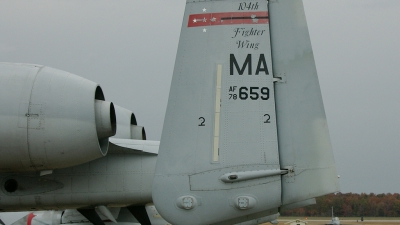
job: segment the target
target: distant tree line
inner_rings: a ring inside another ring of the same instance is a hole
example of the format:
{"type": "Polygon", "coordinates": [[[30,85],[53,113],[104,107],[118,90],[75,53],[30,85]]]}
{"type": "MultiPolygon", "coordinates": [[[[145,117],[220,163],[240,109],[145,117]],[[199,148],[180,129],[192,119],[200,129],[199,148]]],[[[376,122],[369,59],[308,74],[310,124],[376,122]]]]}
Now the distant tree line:
{"type": "Polygon", "coordinates": [[[363,194],[347,193],[346,194],[338,193],[324,196],[316,199],[317,204],[310,206],[289,210],[285,210],[281,212],[281,216],[303,216],[326,217],[331,217],[331,207],[334,207],[334,217],[359,217],[363,216],[370,217],[400,217],[400,194],[379,194],[375,195],[374,193],[369,194],[361,193],[363,194]]]}

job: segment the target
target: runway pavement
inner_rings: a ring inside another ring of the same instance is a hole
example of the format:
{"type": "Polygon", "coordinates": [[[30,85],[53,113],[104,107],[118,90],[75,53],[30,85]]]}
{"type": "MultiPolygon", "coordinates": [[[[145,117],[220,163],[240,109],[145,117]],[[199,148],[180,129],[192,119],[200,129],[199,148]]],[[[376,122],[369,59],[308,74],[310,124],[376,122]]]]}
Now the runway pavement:
{"type": "MultiPolygon", "coordinates": [[[[341,223],[341,225],[377,225],[381,224],[386,225],[400,225],[400,218],[380,218],[366,219],[365,218],[363,222],[361,222],[360,218],[339,218],[341,223]]],[[[287,222],[292,221],[296,219],[299,219],[307,222],[307,225],[320,225],[329,224],[331,220],[331,218],[314,218],[316,219],[310,218],[288,218],[282,217],[284,218],[278,218],[279,225],[283,225],[287,222]]],[[[262,225],[271,225],[270,223],[266,223],[262,225]]]]}

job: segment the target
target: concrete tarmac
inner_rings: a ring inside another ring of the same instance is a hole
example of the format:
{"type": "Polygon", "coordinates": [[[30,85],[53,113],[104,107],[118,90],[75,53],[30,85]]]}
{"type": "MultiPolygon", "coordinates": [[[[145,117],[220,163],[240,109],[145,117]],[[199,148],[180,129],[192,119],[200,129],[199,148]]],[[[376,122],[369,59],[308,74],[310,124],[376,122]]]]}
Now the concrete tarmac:
{"type": "MultiPolygon", "coordinates": [[[[339,217],[341,224],[342,225],[381,225],[379,224],[386,225],[400,225],[400,218],[385,218],[379,219],[381,218],[365,219],[362,223],[360,219],[358,219],[358,220],[353,218],[349,218],[349,219],[345,218],[341,219],[339,217]]],[[[331,220],[330,218],[318,218],[314,219],[310,218],[306,219],[302,218],[297,218],[298,219],[302,220],[307,222],[307,225],[323,225],[328,224],[332,221],[331,220]]],[[[296,218],[285,218],[278,218],[279,225],[283,225],[288,222],[291,221],[295,220],[296,218]]],[[[271,223],[266,223],[262,225],[271,225],[271,223]]]]}

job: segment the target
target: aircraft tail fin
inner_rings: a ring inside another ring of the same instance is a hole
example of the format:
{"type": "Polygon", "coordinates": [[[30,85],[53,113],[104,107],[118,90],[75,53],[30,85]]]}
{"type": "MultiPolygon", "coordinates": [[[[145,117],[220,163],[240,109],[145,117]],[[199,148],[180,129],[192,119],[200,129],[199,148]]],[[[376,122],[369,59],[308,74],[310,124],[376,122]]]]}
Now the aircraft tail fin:
{"type": "Polygon", "coordinates": [[[191,0],[187,2],[165,119],[153,187],[153,200],[157,209],[166,220],[173,224],[185,224],[190,221],[194,224],[212,224],[227,220],[238,223],[243,221],[231,221],[236,218],[256,214],[254,219],[277,213],[277,209],[281,203],[281,171],[279,161],[274,96],[274,90],[269,29],[268,1],[234,1],[230,0],[216,1],[191,0]],[[260,213],[274,208],[275,212],[260,213]]]}
{"type": "Polygon", "coordinates": [[[279,151],[281,168],[289,169],[289,173],[282,177],[282,204],[285,205],[300,202],[330,193],[339,192],[339,184],[328,129],[317,73],[302,0],[287,1],[274,0],[269,3],[271,22],[270,21],[273,67],[274,75],[282,80],[276,83],[275,89],[279,151]]]}
{"type": "Polygon", "coordinates": [[[160,145],[153,187],[153,201],[161,215],[172,224],[209,224],[233,224],[277,214],[280,206],[301,202],[337,190],[337,179],[331,181],[336,173],[317,76],[301,0],[286,1],[280,0],[261,1],[257,0],[240,1],[236,0],[206,1],[200,0],[187,0],[176,61],[160,145]]]}

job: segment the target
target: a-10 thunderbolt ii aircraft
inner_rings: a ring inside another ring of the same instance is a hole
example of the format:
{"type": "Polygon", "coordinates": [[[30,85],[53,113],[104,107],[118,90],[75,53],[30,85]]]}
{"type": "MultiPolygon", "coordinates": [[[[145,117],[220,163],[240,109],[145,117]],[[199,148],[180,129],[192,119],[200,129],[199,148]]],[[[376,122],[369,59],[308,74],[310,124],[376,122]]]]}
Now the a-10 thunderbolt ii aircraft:
{"type": "Polygon", "coordinates": [[[68,210],[76,210],[94,225],[105,224],[99,215],[99,208],[113,220],[112,212],[115,208],[129,211],[141,224],[151,224],[145,206],[152,202],[162,217],[171,224],[253,224],[276,220],[281,209],[305,206],[315,202],[315,197],[339,191],[338,181],[319,84],[302,2],[298,0],[187,0],[170,93],[160,142],[146,140],[143,127],[138,126],[132,112],[106,101],[100,85],[75,75],[40,65],[0,63],[1,83],[0,108],[0,211],[68,210]]]}

